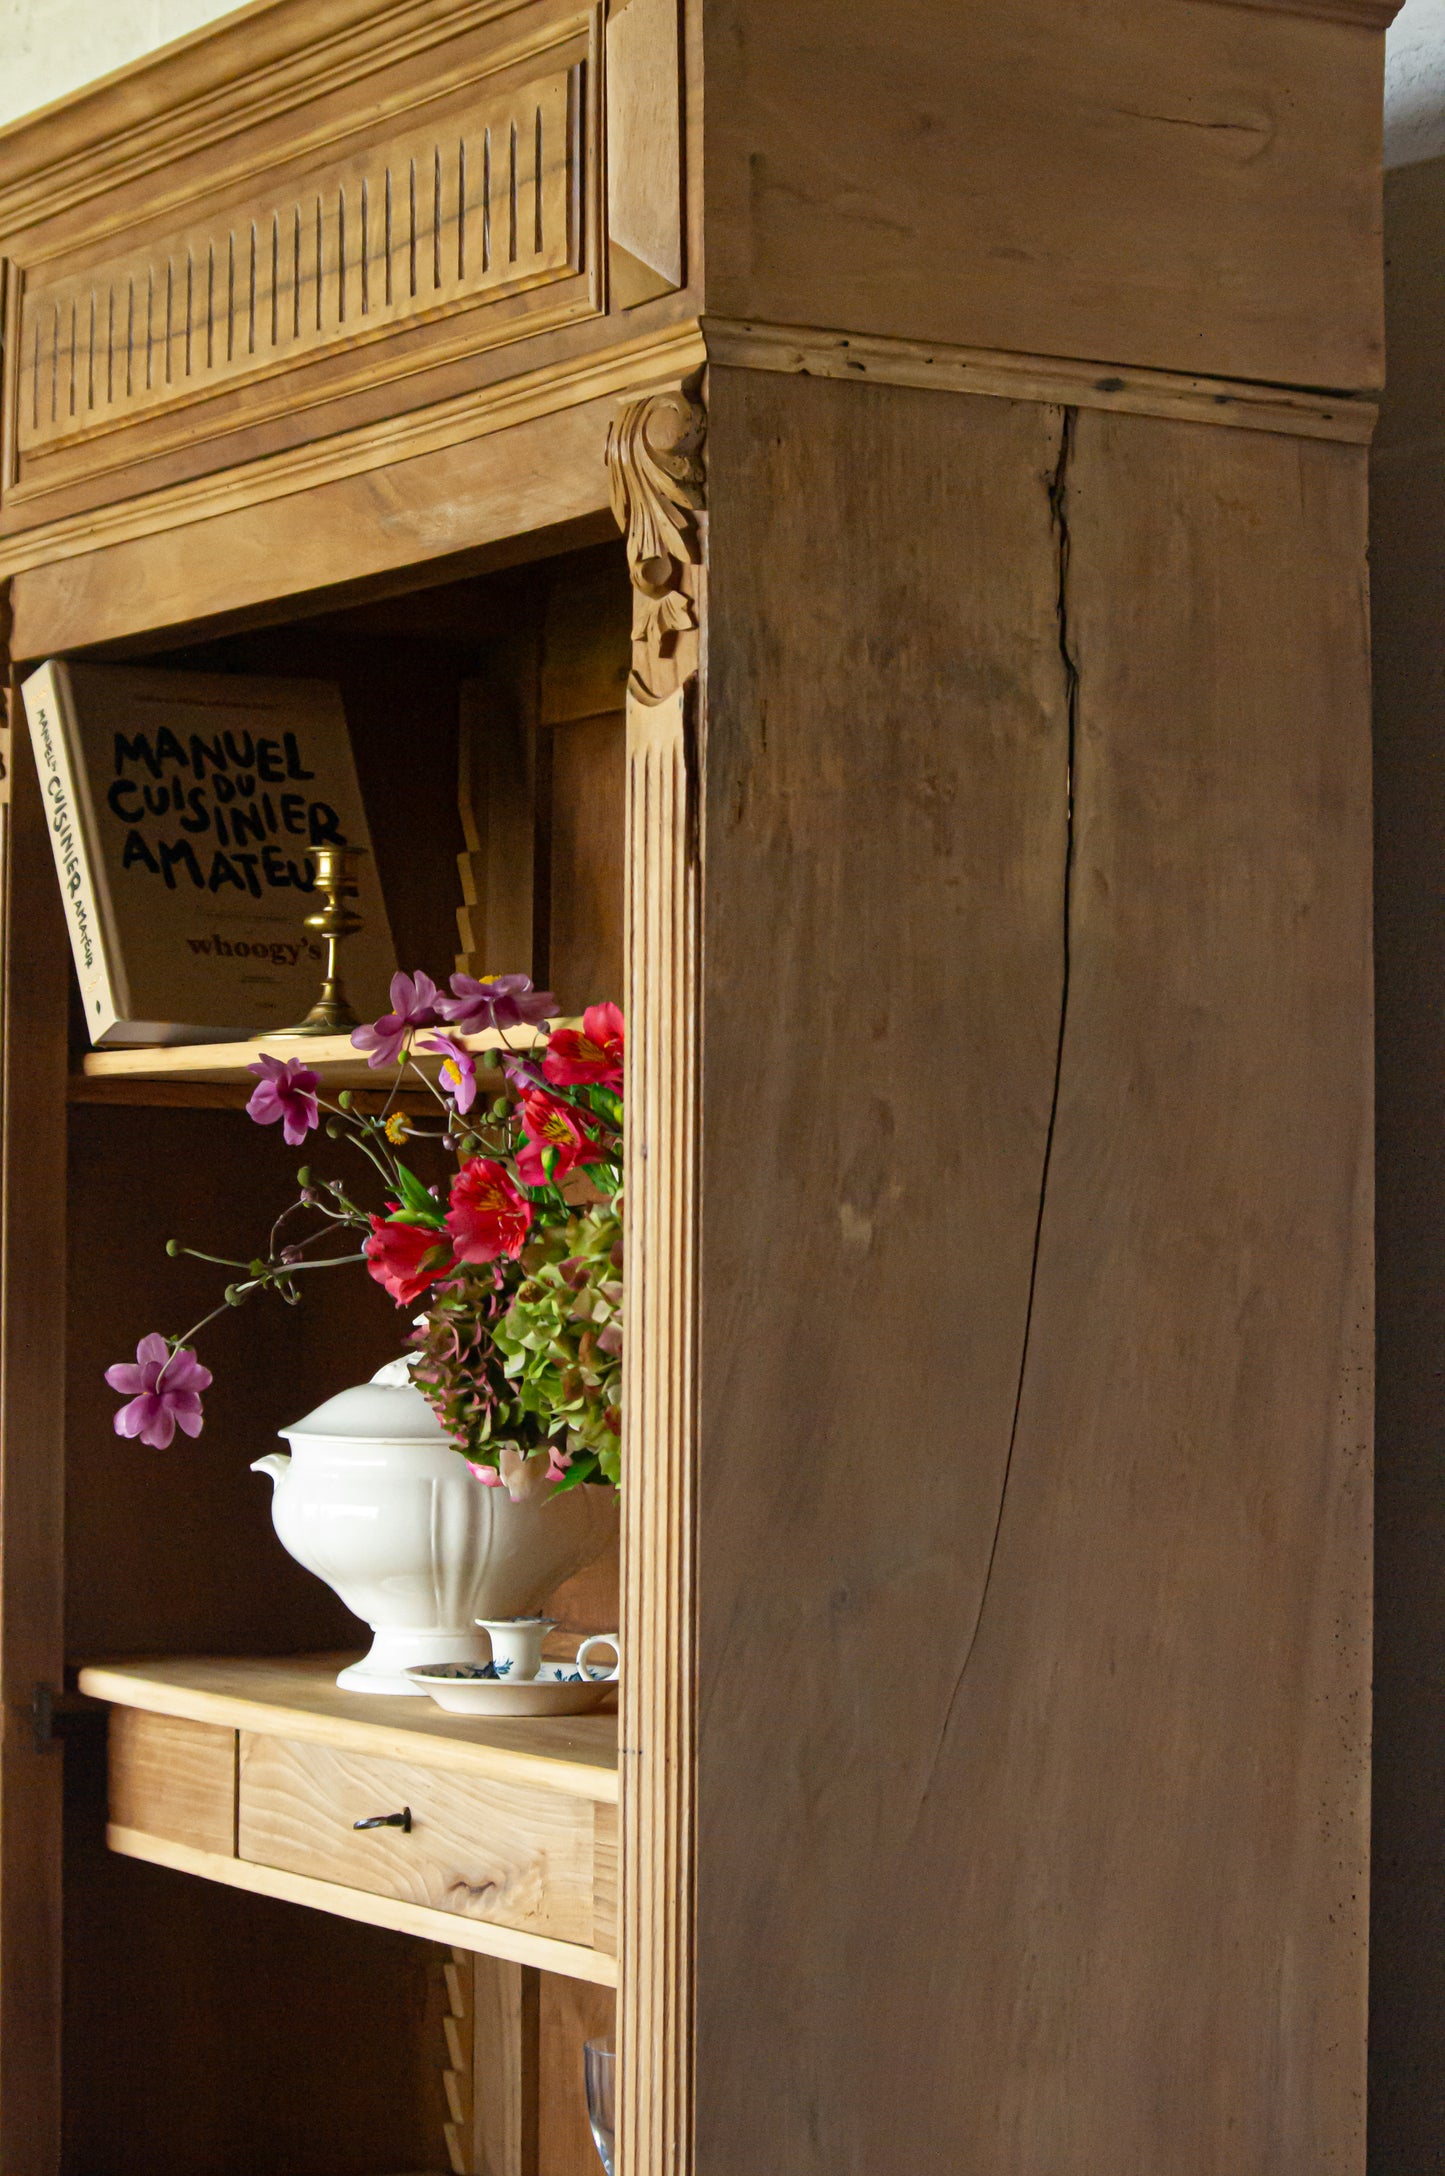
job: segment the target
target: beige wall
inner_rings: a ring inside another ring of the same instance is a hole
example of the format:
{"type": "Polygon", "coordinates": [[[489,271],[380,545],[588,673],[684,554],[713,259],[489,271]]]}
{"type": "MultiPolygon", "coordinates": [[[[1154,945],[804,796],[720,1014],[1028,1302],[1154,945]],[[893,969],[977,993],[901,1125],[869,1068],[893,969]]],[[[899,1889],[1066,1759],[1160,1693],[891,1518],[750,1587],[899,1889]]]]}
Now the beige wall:
{"type": "Polygon", "coordinates": [[[0,0],[0,126],[232,10],[235,0],[0,0]]]}

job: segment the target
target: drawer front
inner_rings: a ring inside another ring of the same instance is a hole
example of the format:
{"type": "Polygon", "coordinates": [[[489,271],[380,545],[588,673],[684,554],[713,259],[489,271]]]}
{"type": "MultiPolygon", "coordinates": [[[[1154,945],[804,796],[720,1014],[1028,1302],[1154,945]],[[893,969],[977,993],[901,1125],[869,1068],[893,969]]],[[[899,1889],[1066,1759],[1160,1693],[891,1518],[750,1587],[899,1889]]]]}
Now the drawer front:
{"type": "Polygon", "coordinates": [[[530,368],[524,342],[609,313],[605,102],[626,155],[612,220],[621,237],[610,308],[680,284],[680,180],[675,153],[679,88],[675,0],[613,0],[615,37],[597,0],[376,0],[351,24],[318,22],[314,45],[270,55],[259,42],[282,35],[284,23],[227,26],[196,59],[215,79],[212,117],[158,162],[152,137],[165,116],[166,73],[156,75],[157,112],[138,125],[129,107],[88,170],[0,190],[0,293],[6,301],[1,530],[42,526],[117,499],[162,490],[343,432],[381,433],[402,412],[471,395],[530,368]],[[650,207],[642,182],[660,169],[668,176],[663,203],[650,207]]]}
{"type": "Polygon", "coordinates": [[[331,1747],[242,1732],[236,1850],[246,1860],[566,1942],[592,1947],[596,1922],[595,1807],[591,1801],[335,1750],[331,1747]],[[411,1809],[410,1832],[390,1826],[357,1831],[356,1821],[411,1809]]]}
{"type": "Polygon", "coordinates": [[[236,1730],[139,1710],[116,1707],[109,1717],[109,1817],[116,1826],[229,1857],[235,1850],[237,1738],[236,1730]]]}

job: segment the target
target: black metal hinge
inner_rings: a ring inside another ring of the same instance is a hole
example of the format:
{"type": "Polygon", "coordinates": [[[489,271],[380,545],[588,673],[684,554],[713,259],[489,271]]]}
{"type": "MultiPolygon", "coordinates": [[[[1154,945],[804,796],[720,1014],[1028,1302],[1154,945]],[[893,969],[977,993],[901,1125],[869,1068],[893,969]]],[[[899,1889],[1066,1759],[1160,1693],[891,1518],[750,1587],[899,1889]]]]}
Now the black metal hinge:
{"type": "Polygon", "coordinates": [[[94,1702],[81,1694],[57,1690],[47,1682],[37,1682],[34,1687],[30,1707],[34,1750],[44,1754],[84,1730],[103,1724],[108,1711],[103,1703],[94,1702]]]}

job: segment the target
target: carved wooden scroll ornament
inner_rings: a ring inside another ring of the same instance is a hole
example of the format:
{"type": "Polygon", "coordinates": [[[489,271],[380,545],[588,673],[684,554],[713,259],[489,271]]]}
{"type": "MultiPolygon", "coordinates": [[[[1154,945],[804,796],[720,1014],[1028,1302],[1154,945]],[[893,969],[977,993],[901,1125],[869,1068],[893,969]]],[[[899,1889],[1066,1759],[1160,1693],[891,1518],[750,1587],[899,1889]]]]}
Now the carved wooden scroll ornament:
{"type": "Polygon", "coordinates": [[[630,693],[650,706],[667,700],[697,669],[699,642],[698,598],[702,557],[699,515],[704,503],[702,449],[706,419],[702,405],[680,388],[628,402],[608,434],[607,453],[613,511],[626,538],[628,564],[634,588],[633,659],[630,693]]]}

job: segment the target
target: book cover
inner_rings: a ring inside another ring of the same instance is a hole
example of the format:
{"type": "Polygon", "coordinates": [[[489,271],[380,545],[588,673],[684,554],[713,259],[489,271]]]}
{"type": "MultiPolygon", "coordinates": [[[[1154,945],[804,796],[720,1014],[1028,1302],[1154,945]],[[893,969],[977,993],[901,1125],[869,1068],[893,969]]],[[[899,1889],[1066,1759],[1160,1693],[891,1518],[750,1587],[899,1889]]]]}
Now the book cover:
{"type": "Polygon", "coordinates": [[[106,1046],[226,1040],[290,1026],[305,1015],[320,988],[325,948],[303,920],[322,901],[313,889],[312,845],[341,842],[367,849],[359,873],[362,931],[340,948],[341,979],[360,1018],[383,1011],[395,959],[339,690],[321,681],[199,674],[50,660],[25,679],[22,689],[91,1042],[106,1046]]]}

